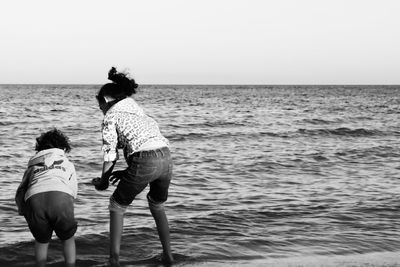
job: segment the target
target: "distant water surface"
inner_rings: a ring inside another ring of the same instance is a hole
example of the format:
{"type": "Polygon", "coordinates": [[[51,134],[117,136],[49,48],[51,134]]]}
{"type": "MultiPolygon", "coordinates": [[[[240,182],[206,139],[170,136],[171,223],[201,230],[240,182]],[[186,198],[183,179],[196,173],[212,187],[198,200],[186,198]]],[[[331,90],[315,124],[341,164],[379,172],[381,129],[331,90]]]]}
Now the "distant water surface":
{"type": "MultiPolygon", "coordinates": [[[[332,264],[357,266],[364,261],[380,264],[400,264],[400,86],[183,86],[167,85],[163,86],[143,86],[134,97],[151,117],[157,120],[163,134],[170,140],[175,164],[173,181],[166,207],[171,228],[172,246],[179,265],[200,264],[210,262],[221,264],[285,266],[314,261],[315,266],[332,264]]],[[[35,137],[54,126],[61,129],[70,137],[73,147],[69,157],[74,162],[79,178],[79,196],[76,203],[78,264],[85,266],[104,266],[108,253],[108,199],[114,187],[104,192],[97,192],[90,184],[91,179],[100,175],[102,163],[101,142],[101,127],[102,115],[94,97],[100,86],[94,85],[0,85],[0,172],[1,176],[0,197],[0,266],[29,266],[34,261],[32,237],[23,217],[17,215],[14,199],[14,195],[30,157],[34,154],[35,137]]],[[[129,208],[125,221],[122,250],[122,262],[128,265],[153,265],[157,263],[162,249],[143,192],[129,208]]],[[[55,266],[63,261],[60,244],[55,238],[50,247],[49,262],[55,266]]],[[[121,158],[117,167],[122,168],[126,165],[121,158]]]]}

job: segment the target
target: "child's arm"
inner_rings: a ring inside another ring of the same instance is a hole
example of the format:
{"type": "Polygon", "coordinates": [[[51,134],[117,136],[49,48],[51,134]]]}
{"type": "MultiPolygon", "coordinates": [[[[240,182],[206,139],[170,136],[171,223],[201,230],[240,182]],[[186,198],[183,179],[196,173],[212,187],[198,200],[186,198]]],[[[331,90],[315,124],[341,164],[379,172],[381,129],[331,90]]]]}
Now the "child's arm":
{"type": "Polygon", "coordinates": [[[95,178],[92,180],[92,184],[94,185],[97,190],[105,190],[108,188],[109,184],[109,179],[112,173],[112,171],[116,163],[116,161],[104,161],[103,165],[103,169],[101,178],[95,178]]]}
{"type": "Polygon", "coordinates": [[[104,153],[104,160],[102,173],[101,178],[96,178],[92,179],[92,183],[97,190],[106,190],[109,185],[109,178],[111,175],[115,164],[118,159],[118,149],[117,151],[118,143],[118,133],[116,127],[116,120],[114,116],[110,115],[105,117],[103,121],[102,131],[103,143],[102,149],[104,153]]]}
{"type": "Polygon", "coordinates": [[[16,192],[15,199],[18,209],[18,213],[19,215],[23,215],[24,214],[25,204],[25,194],[28,188],[30,178],[31,174],[32,168],[28,168],[25,172],[21,182],[16,192]]]}

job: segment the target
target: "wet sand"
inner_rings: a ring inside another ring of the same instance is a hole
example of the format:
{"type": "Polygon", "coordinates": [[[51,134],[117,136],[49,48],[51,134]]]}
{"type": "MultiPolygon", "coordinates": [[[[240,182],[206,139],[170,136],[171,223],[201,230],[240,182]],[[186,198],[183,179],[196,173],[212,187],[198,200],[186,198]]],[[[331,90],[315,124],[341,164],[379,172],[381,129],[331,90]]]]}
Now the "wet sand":
{"type": "Polygon", "coordinates": [[[266,267],[366,267],[400,267],[400,251],[398,252],[386,252],[354,255],[338,256],[320,256],[296,257],[281,259],[265,259],[240,261],[209,261],[188,263],[188,262],[175,265],[176,266],[197,266],[201,267],[208,266],[224,267],[233,266],[255,267],[259,266],[266,267]]]}

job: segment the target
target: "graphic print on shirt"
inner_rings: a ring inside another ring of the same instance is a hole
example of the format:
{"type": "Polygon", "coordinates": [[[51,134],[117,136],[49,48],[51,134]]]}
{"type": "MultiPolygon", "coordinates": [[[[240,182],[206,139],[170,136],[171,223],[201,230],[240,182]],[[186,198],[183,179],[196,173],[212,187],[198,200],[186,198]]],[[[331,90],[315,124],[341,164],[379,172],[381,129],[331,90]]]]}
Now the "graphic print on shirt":
{"type": "Polygon", "coordinates": [[[40,176],[38,174],[43,172],[46,171],[54,169],[62,170],[63,172],[67,172],[66,171],[65,167],[61,166],[64,162],[64,160],[60,159],[62,160],[54,161],[52,165],[48,166],[46,166],[43,162],[38,164],[37,166],[44,166],[33,171],[33,175],[34,175],[31,182],[31,185],[35,184],[40,176]]]}

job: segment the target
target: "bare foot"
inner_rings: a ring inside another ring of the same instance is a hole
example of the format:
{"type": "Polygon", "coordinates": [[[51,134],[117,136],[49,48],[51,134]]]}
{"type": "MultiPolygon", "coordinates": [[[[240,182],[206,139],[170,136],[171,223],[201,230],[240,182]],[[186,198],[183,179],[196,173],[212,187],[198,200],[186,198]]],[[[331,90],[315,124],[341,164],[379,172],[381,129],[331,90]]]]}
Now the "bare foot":
{"type": "Polygon", "coordinates": [[[110,267],[121,267],[121,266],[118,259],[110,258],[109,261],[110,267]]]}
{"type": "Polygon", "coordinates": [[[174,259],[172,254],[169,254],[163,253],[162,258],[163,259],[161,259],[163,263],[170,265],[172,265],[174,263],[174,259]]]}

